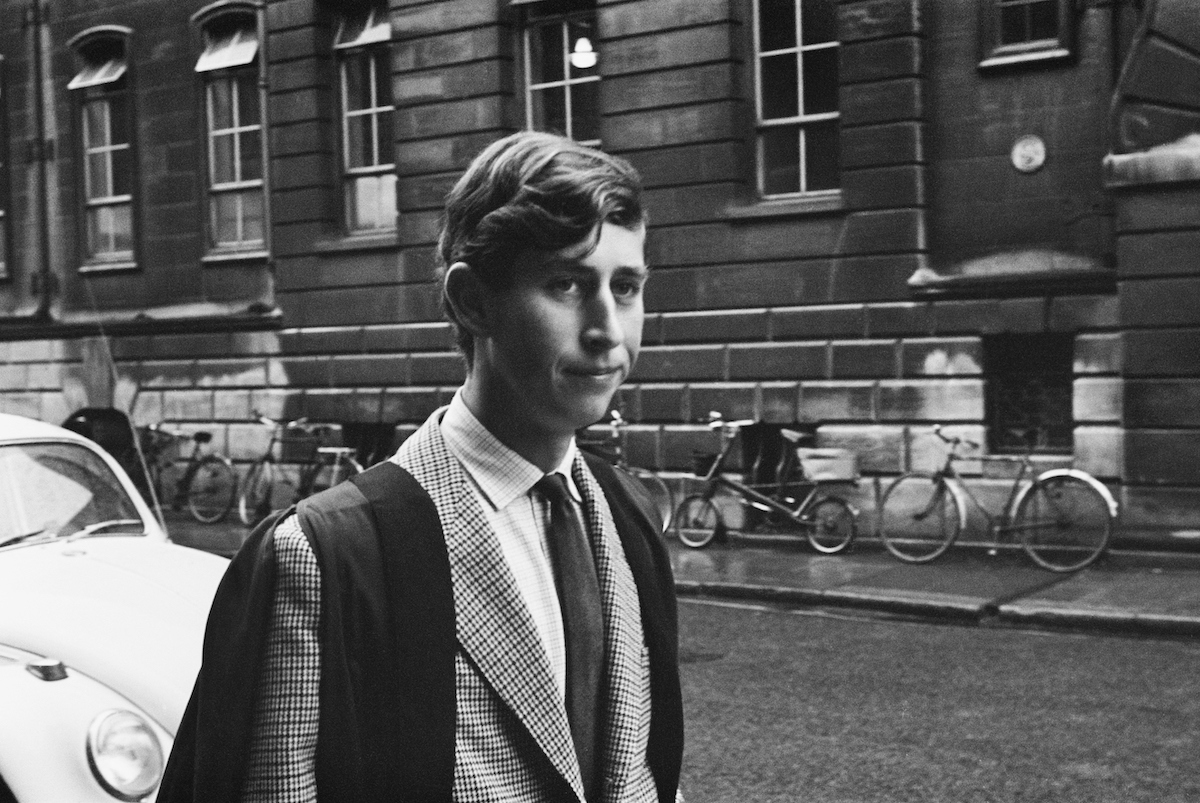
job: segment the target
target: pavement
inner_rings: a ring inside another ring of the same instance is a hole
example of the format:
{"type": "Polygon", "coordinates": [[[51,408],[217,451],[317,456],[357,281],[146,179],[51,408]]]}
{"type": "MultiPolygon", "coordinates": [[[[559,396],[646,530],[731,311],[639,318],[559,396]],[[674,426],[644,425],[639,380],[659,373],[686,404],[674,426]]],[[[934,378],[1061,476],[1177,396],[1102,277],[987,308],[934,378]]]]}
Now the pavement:
{"type": "MultiPolygon", "coordinates": [[[[1057,574],[1036,567],[1019,549],[1005,550],[994,556],[977,547],[958,545],[930,565],[901,564],[869,537],[857,539],[849,551],[833,555],[816,554],[802,539],[784,535],[760,536],[731,532],[726,540],[695,551],[667,537],[679,595],[732,599],[821,608],[852,608],[888,614],[941,619],[985,626],[1018,626],[1176,636],[1200,636],[1200,553],[1182,553],[1111,550],[1092,566],[1073,574],[1057,574]]],[[[201,525],[176,513],[167,512],[167,529],[175,542],[228,556],[239,548],[247,532],[233,513],[221,524],[201,525]]]]}
{"type": "Polygon", "coordinates": [[[901,615],[945,619],[984,626],[1013,626],[1177,636],[1200,636],[1200,554],[1111,550],[1093,565],[1073,574],[1054,573],[1037,567],[1018,549],[989,554],[985,549],[958,545],[933,563],[918,565],[900,563],[869,538],[856,541],[849,551],[829,556],[814,552],[799,538],[758,538],[731,534],[727,541],[696,550],[667,539],[680,596],[718,597],[822,608],[856,608],[901,615]]]}

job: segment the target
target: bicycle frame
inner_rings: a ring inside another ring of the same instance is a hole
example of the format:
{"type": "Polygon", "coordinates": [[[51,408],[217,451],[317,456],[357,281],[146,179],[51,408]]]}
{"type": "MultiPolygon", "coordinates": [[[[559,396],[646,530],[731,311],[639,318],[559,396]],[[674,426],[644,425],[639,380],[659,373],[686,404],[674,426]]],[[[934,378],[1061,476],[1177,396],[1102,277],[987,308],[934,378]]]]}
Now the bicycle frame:
{"type": "MultiPolygon", "coordinates": [[[[1033,466],[1027,454],[1019,457],[995,456],[983,456],[964,458],[951,449],[944,464],[934,475],[942,481],[946,489],[957,496],[960,502],[960,529],[966,529],[968,511],[967,500],[985,518],[989,532],[995,536],[1012,531],[1011,517],[1022,495],[1033,483],[1033,466]],[[1010,488],[1001,513],[994,513],[981,502],[954,466],[954,461],[962,459],[976,459],[982,462],[1009,463],[1020,462],[1020,469],[1010,488]]],[[[931,501],[931,506],[936,504],[936,495],[931,501]]]]}
{"type": "Polygon", "coordinates": [[[719,487],[726,487],[736,492],[744,499],[759,505],[761,509],[775,511],[801,526],[810,527],[814,526],[813,522],[803,518],[803,514],[815,498],[822,484],[818,481],[809,481],[802,484],[812,485],[806,496],[796,507],[792,508],[752,487],[726,476],[721,472],[738,430],[743,422],[729,422],[719,421],[709,425],[715,428],[720,427],[722,431],[722,446],[705,476],[701,478],[706,484],[702,495],[706,499],[712,499],[719,487]]]}

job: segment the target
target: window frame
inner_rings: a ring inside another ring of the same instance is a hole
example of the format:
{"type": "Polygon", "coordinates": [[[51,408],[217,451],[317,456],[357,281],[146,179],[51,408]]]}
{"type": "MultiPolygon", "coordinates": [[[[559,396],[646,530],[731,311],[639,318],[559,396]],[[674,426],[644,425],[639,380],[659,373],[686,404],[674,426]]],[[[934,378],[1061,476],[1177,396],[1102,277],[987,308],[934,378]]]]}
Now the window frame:
{"type": "Polygon", "coordinates": [[[139,177],[136,138],[136,116],[133,68],[131,57],[132,28],[108,25],[95,27],[82,32],[68,41],[67,48],[73,55],[77,69],[68,84],[77,130],[75,151],[80,168],[78,182],[77,266],[80,272],[105,272],[137,269],[138,265],[139,239],[139,177]],[[129,249],[93,249],[93,218],[100,210],[123,207],[127,210],[129,249]],[[93,195],[91,166],[93,157],[102,156],[107,165],[105,179],[109,189],[115,189],[116,172],[113,155],[121,150],[128,154],[128,169],[133,173],[126,194],[93,195]],[[89,130],[89,107],[96,104],[105,110],[105,143],[94,148],[89,130]],[[118,95],[123,99],[127,142],[116,144],[112,142],[113,101],[118,95]],[[107,48],[120,51],[120,59],[112,58],[101,64],[94,54],[107,48]],[[115,74],[106,75],[105,70],[117,60],[124,63],[117,66],[115,74]],[[81,81],[81,77],[90,70],[93,75],[81,81]]]}
{"type": "Polygon", "coordinates": [[[985,71],[1017,66],[1072,60],[1075,56],[1075,20],[1073,14],[1074,0],[978,0],[979,69],[985,71]],[[1000,41],[1001,29],[999,18],[1001,6],[1028,6],[1036,3],[1046,3],[1055,5],[1057,37],[1005,44],[1000,41]]]}
{"type": "Polygon", "coordinates": [[[562,87],[564,94],[564,108],[566,131],[560,132],[583,145],[598,148],[603,147],[599,129],[603,117],[599,91],[596,95],[597,138],[583,140],[575,139],[572,122],[572,87],[582,84],[599,83],[602,77],[597,63],[594,75],[571,78],[570,24],[581,19],[589,19],[593,30],[597,32],[591,43],[599,59],[598,10],[595,3],[588,0],[546,0],[542,2],[515,3],[521,13],[519,35],[521,74],[521,93],[524,106],[524,126],[526,130],[541,131],[534,126],[534,92],[562,87]],[[533,29],[555,23],[562,34],[563,73],[561,79],[533,82],[531,35],[533,29]]]}
{"type": "Polygon", "coordinates": [[[337,86],[339,123],[339,178],[342,208],[341,223],[343,233],[350,237],[389,236],[398,230],[398,211],[394,127],[390,127],[391,135],[386,143],[380,140],[380,118],[384,115],[394,115],[395,105],[390,83],[381,88],[378,84],[378,60],[382,58],[385,75],[391,79],[391,42],[390,17],[386,4],[375,3],[368,9],[362,35],[352,41],[342,42],[343,32],[353,18],[347,15],[340,18],[333,45],[337,86]],[[391,176],[391,223],[375,226],[357,226],[353,218],[358,207],[352,196],[360,179],[391,176]],[[351,165],[351,121],[352,117],[369,117],[374,145],[373,164],[356,166],[351,165]],[[369,81],[371,106],[351,110],[348,61],[362,56],[370,60],[369,81]],[[386,29],[386,37],[368,32],[386,29]],[[379,104],[383,94],[387,103],[379,104]]]}
{"type": "Polygon", "coordinates": [[[1003,408],[1025,410],[1028,427],[1039,432],[1035,445],[1038,454],[1072,454],[1074,447],[1074,334],[1067,332],[1037,332],[1033,333],[1004,333],[982,336],[985,423],[989,454],[1023,454],[1030,445],[1019,440],[1003,426],[1015,422],[1005,418],[1003,408]],[[1032,397],[1020,394],[1040,382],[1044,383],[1043,392],[1032,397]],[[1052,420],[1056,411],[1067,416],[1067,422],[1052,420]],[[1019,404],[1003,404],[1015,394],[1019,397],[1019,404]],[[1052,403],[1038,405],[1038,395],[1052,403]],[[1052,404],[1055,394],[1059,397],[1059,405],[1052,404]],[[1053,357],[1059,364],[1047,363],[1053,357]],[[1059,434],[1057,441],[1053,436],[1054,430],[1059,434]]]}
{"type": "MultiPolygon", "coordinates": [[[[758,199],[769,204],[786,204],[790,202],[815,202],[819,204],[837,204],[841,196],[841,180],[843,173],[841,161],[840,98],[837,111],[810,113],[804,111],[804,83],[802,53],[836,49],[840,57],[841,41],[836,39],[810,44],[803,43],[801,0],[793,0],[796,20],[795,43],[792,47],[761,50],[761,0],[752,0],[751,29],[752,87],[754,112],[753,143],[755,174],[755,189],[758,199]],[[837,186],[817,189],[807,189],[806,138],[801,139],[799,163],[799,190],[786,192],[767,192],[764,132],[771,129],[796,128],[798,133],[803,132],[806,127],[837,120],[837,186]],[[797,61],[797,114],[786,118],[764,118],[765,97],[763,79],[763,62],[765,58],[793,54],[797,61]]],[[[834,91],[840,91],[840,69],[838,86],[834,91]]],[[[838,6],[833,2],[835,15],[838,6]]]]}
{"type": "Polygon", "coordinates": [[[205,234],[203,262],[231,259],[264,258],[270,253],[271,230],[269,166],[267,146],[267,123],[263,49],[263,23],[261,3],[220,0],[195,13],[192,18],[199,50],[194,69],[199,81],[204,161],[204,200],[202,212],[202,230],[205,234]],[[235,197],[238,205],[237,224],[239,239],[219,240],[216,201],[222,197],[235,197]],[[259,177],[254,179],[240,178],[245,161],[240,155],[243,135],[257,131],[259,177]],[[256,191],[260,206],[261,238],[245,240],[244,229],[249,218],[245,212],[243,196],[256,191]],[[231,137],[234,179],[230,181],[217,181],[217,140],[221,137],[231,137]],[[223,81],[228,84],[230,103],[230,127],[217,128],[213,107],[215,86],[223,81]],[[258,114],[254,125],[240,120],[240,94],[242,82],[252,76],[258,114]],[[212,29],[230,25],[235,40],[229,47],[237,57],[222,63],[212,52],[217,36],[212,29]],[[238,31],[251,30],[250,37],[240,37],[238,31]]]}

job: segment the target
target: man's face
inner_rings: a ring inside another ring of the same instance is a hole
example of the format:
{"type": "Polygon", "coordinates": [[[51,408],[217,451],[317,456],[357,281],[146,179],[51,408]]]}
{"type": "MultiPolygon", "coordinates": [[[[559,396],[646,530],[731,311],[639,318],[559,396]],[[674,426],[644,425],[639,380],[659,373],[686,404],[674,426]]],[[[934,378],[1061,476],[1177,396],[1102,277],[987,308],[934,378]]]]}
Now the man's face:
{"type": "Polygon", "coordinates": [[[588,253],[590,240],[549,253],[528,251],[517,258],[509,288],[488,296],[490,327],[486,337],[477,338],[474,369],[485,384],[489,409],[484,412],[485,424],[499,427],[518,438],[563,437],[604,417],[614,393],[631,371],[640,347],[643,319],[643,286],[648,275],[644,257],[645,228],[629,229],[603,222],[596,248],[588,253]]]}

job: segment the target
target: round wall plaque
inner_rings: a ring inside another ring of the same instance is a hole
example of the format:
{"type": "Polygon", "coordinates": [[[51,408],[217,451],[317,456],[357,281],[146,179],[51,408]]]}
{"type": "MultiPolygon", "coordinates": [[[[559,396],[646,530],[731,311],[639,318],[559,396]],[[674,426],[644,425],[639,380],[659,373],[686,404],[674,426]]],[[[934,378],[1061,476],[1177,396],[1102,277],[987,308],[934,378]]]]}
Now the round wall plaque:
{"type": "Polygon", "coordinates": [[[1046,154],[1045,142],[1037,135],[1027,135],[1020,138],[1013,144],[1011,152],[1011,161],[1016,169],[1025,173],[1031,173],[1041,168],[1045,162],[1046,154]]]}

